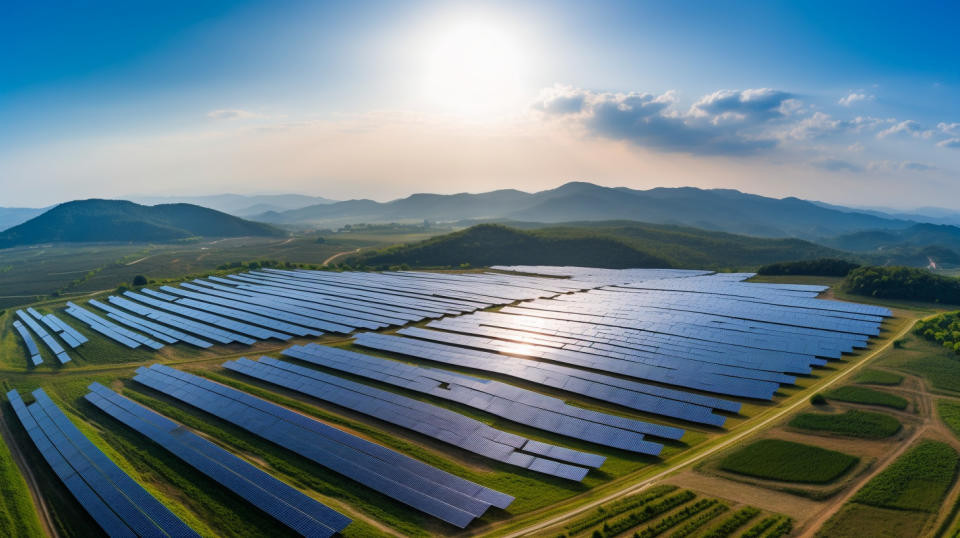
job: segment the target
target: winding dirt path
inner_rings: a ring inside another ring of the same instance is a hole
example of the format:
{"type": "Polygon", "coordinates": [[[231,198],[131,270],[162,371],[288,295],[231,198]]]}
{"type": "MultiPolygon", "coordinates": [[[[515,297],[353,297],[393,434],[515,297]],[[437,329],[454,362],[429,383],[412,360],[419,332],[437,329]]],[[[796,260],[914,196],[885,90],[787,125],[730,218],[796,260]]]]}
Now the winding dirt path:
{"type": "Polygon", "coordinates": [[[359,253],[362,248],[356,248],[358,249],[338,253],[331,256],[324,261],[322,265],[326,266],[333,262],[336,259],[343,256],[354,253],[359,253]]]}

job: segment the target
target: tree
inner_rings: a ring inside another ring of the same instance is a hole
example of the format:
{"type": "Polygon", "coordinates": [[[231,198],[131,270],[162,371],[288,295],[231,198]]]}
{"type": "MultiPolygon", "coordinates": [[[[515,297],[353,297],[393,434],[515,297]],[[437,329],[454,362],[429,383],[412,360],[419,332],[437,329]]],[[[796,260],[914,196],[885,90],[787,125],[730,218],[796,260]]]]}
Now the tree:
{"type": "Polygon", "coordinates": [[[148,284],[147,278],[143,275],[137,275],[133,278],[132,285],[138,287],[144,286],[148,284]]]}

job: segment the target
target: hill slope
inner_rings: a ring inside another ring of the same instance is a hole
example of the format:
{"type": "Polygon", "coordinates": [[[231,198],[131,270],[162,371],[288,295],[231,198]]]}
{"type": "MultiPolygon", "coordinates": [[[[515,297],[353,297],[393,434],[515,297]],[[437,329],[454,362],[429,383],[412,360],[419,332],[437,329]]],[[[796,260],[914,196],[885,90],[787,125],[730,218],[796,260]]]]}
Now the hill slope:
{"type": "Polygon", "coordinates": [[[839,235],[870,229],[897,229],[909,227],[913,222],[830,208],[795,198],[773,199],[732,190],[685,188],[658,188],[647,190],[602,187],[590,183],[572,182],[555,189],[532,193],[508,189],[478,194],[465,193],[450,195],[420,194],[384,203],[367,200],[357,200],[307,207],[292,211],[265,213],[252,218],[277,224],[326,226],[357,223],[417,221],[421,220],[454,221],[465,219],[499,219],[553,223],[576,221],[629,220],[659,224],[671,224],[764,237],[798,237],[810,239],[839,235]]]}
{"type": "MultiPolygon", "coordinates": [[[[393,247],[356,256],[349,263],[379,267],[404,264],[423,267],[452,266],[468,263],[474,266],[505,265],[575,265],[607,268],[650,267],[747,268],[777,261],[844,255],[838,251],[796,239],[762,239],[686,228],[629,223],[580,223],[525,230],[498,225],[484,224],[417,243],[393,247]]],[[[535,225],[517,224],[529,228],[535,225]]]]}
{"type": "Polygon", "coordinates": [[[52,242],[163,242],[199,236],[214,237],[268,236],[283,236],[284,232],[266,224],[251,222],[210,209],[188,204],[172,204],[149,207],[126,201],[92,199],[64,203],[24,223],[0,233],[0,248],[52,242]]]}

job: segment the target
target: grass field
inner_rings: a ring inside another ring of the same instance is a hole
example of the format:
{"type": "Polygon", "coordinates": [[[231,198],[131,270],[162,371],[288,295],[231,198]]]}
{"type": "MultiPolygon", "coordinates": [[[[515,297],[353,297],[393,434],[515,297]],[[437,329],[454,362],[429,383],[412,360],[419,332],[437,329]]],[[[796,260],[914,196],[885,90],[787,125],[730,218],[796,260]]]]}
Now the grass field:
{"type": "Polygon", "coordinates": [[[829,399],[845,402],[888,407],[900,410],[906,409],[908,405],[908,401],[902,397],[892,394],[863,387],[851,386],[844,386],[825,393],[825,396],[829,399]]]}
{"type": "MultiPolygon", "coordinates": [[[[31,495],[25,480],[16,464],[4,438],[0,438],[0,527],[13,536],[39,536],[43,534],[41,525],[38,519],[36,510],[33,504],[31,495]]],[[[6,398],[0,395],[0,402],[6,403],[6,398]]]]}
{"type": "Polygon", "coordinates": [[[446,230],[432,232],[400,234],[377,231],[327,234],[321,243],[315,234],[282,239],[272,238],[238,238],[159,244],[70,244],[44,245],[0,250],[0,309],[37,302],[58,291],[66,298],[77,297],[98,291],[114,289],[122,284],[129,284],[137,274],[156,280],[177,279],[184,276],[211,272],[225,264],[258,260],[274,260],[293,263],[319,265],[335,254],[423,239],[446,230]]]}
{"type": "Polygon", "coordinates": [[[901,347],[880,362],[884,366],[922,377],[935,390],[943,392],[960,392],[960,359],[954,351],[949,351],[934,343],[929,342],[914,334],[910,334],[904,338],[901,347]]]}
{"type": "Polygon", "coordinates": [[[828,483],[838,478],[858,463],[859,458],[838,452],[808,445],[775,439],[764,439],[753,443],[725,457],[720,463],[720,468],[726,471],[758,478],[788,482],[807,483],[828,483]]]}
{"type": "Polygon", "coordinates": [[[957,437],[960,437],[960,404],[945,400],[939,400],[937,403],[937,410],[940,417],[943,421],[957,437]]]}
{"type": "Polygon", "coordinates": [[[882,370],[868,369],[863,371],[854,378],[854,382],[864,384],[883,385],[888,386],[901,385],[904,376],[882,370]]]}
{"type": "Polygon", "coordinates": [[[865,485],[854,497],[854,502],[884,508],[933,512],[938,510],[947,491],[953,482],[956,474],[958,455],[952,447],[945,443],[926,440],[918,443],[865,485]]]}
{"type": "Polygon", "coordinates": [[[815,535],[819,538],[858,538],[871,537],[912,538],[920,536],[929,516],[927,513],[921,512],[881,508],[855,503],[848,503],[821,528],[815,535]]]}
{"type": "Polygon", "coordinates": [[[852,437],[871,439],[878,439],[888,437],[898,432],[903,425],[895,418],[887,414],[855,410],[849,410],[842,414],[804,413],[796,415],[789,423],[790,427],[817,432],[827,432],[852,437]]]}

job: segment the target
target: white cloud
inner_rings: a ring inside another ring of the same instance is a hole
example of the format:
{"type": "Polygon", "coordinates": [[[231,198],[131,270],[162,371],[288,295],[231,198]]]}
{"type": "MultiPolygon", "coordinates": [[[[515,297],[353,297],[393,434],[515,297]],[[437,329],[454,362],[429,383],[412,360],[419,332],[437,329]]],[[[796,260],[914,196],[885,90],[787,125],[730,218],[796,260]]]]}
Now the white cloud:
{"type": "Polygon", "coordinates": [[[860,102],[872,101],[875,97],[874,95],[863,92],[863,90],[857,90],[841,98],[837,103],[843,106],[848,107],[860,102]]]}
{"type": "Polygon", "coordinates": [[[947,148],[960,148],[960,138],[951,138],[940,141],[937,144],[938,147],[947,148]]]}
{"type": "Polygon", "coordinates": [[[263,117],[262,115],[249,111],[241,109],[216,109],[207,113],[207,117],[213,119],[246,119],[259,118],[263,117]]]}
{"type": "Polygon", "coordinates": [[[934,135],[934,130],[925,129],[917,122],[912,120],[901,121],[878,133],[877,138],[885,138],[892,135],[904,134],[916,138],[929,139],[934,135]]]}

